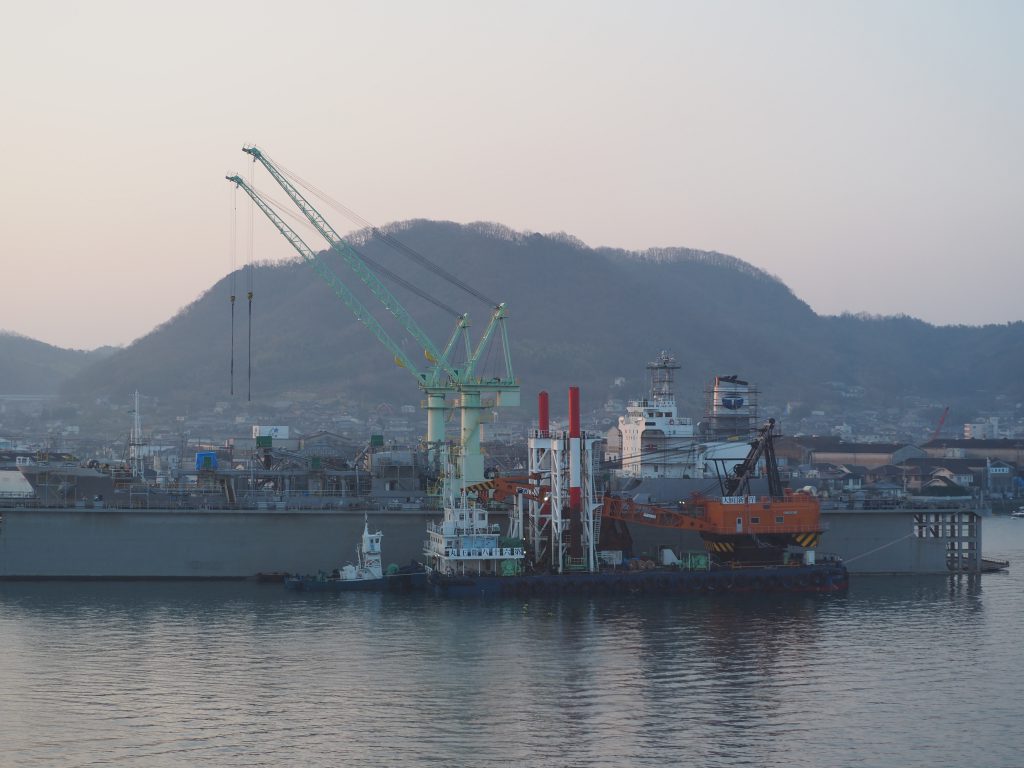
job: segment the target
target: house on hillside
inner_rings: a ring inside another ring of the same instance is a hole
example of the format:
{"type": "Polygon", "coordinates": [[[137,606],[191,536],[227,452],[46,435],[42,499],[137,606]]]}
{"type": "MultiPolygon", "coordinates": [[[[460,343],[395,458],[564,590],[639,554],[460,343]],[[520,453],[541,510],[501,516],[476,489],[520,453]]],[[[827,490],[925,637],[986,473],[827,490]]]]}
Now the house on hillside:
{"type": "Polygon", "coordinates": [[[940,471],[942,470],[938,470],[935,474],[922,484],[916,493],[922,496],[947,496],[956,497],[971,496],[970,490],[959,485],[940,471]]]}
{"type": "Polygon", "coordinates": [[[974,458],[924,458],[905,461],[903,467],[911,487],[923,480],[938,473],[960,486],[993,495],[997,494],[1010,496],[1015,492],[1019,470],[1018,466],[1009,462],[974,458]]]}
{"type": "Polygon", "coordinates": [[[953,470],[942,466],[933,468],[930,474],[932,479],[939,478],[943,478],[947,480],[951,483],[962,488],[967,489],[974,485],[974,476],[972,473],[958,474],[953,470]]]}
{"type": "Polygon", "coordinates": [[[860,482],[846,467],[832,464],[814,464],[805,469],[799,482],[803,484],[813,485],[823,497],[838,497],[851,488],[859,488],[860,482]]]}
{"type": "Polygon", "coordinates": [[[843,465],[840,467],[841,475],[839,479],[841,486],[841,490],[849,493],[859,491],[865,486],[868,473],[867,467],[856,465],[843,465]]]}
{"type": "Polygon", "coordinates": [[[887,464],[869,470],[867,477],[867,481],[871,484],[882,484],[895,486],[901,488],[903,487],[906,473],[904,468],[900,466],[892,464],[887,464]]]}
{"type": "Polygon", "coordinates": [[[998,459],[992,459],[987,462],[986,467],[988,483],[988,492],[992,495],[1000,495],[1007,498],[1012,498],[1017,494],[1017,490],[1024,484],[1021,480],[1022,465],[998,459]]]}

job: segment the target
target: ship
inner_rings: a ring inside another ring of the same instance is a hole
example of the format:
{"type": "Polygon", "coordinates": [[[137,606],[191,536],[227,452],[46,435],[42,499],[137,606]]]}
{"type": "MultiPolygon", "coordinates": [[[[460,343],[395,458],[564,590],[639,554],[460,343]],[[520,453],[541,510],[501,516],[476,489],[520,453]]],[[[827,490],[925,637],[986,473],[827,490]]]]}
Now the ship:
{"type": "Polygon", "coordinates": [[[707,592],[843,592],[849,585],[848,573],[840,558],[831,555],[818,561],[814,548],[821,530],[819,505],[812,495],[783,490],[774,464],[773,441],[774,420],[767,421],[751,444],[744,460],[730,471],[719,497],[695,497],[690,508],[666,509],[599,494],[592,461],[601,441],[580,429],[579,388],[569,389],[569,429],[555,432],[550,429],[547,393],[541,392],[538,402],[538,429],[529,437],[529,471],[526,476],[497,478],[473,485],[460,484],[452,463],[446,462],[443,521],[429,526],[424,551],[428,582],[437,595],[454,597],[556,594],[667,594],[707,592]],[[678,554],[668,546],[659,548],[659,560],[627,557],[615,545],[623,540],[626,524],[697,530],[704,538],[704,552],[678,554]],[[763,459],[768,474],[776,476],[769,496],[756,496],[749,493],[749,478],[763,459]],[[487,501],[515,501],[506,532],[490,520],[487,501]]]}
{"type": "Polygon", "coordinates": [[[321,571],[314,575],[286,576],[283,580],[285,588],[293,591],[336,592],[362,591],[410,592],[425,587],[426,571],[420,564],[415,562],[403,567],[392,564],[385,571],[382,560],[381,542],[383,535],[381,531],[370,532],[368,519],[364,517],[364,528],[360,545],[356,549],[356,564],[349,563],[328,574],[321,571]]]}

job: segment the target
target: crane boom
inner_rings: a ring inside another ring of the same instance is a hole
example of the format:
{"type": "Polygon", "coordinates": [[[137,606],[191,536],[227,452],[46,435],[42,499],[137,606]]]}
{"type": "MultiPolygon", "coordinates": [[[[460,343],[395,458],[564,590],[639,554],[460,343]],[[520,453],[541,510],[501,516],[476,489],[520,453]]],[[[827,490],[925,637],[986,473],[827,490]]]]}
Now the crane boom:
{"type": "Polygon", "coordinates": [[[464,380],[470,380],[474,374],[476,366],[483,352],[493,335],[497,327],[501,327],[501,335],[505,358],[506,376],[510,383],[514,381],[510,354],[508,346],[507,329],[505,324],[506,312],[506,305],[502,302],[493,311],[489,322],[476,348],[469,358],[464,370],[464,380]]]}
{"type": "Polygon", "coordinates": [[[775,420],[771,418],[758,430],[758,435],[751,444],[751,448],[743,462],[735,467],[729,475],[723,479],[723,496],[732,496],[742,489],[746,493],[749,488],[749,480],[755,471],[759,460],[764,456],[766,467],[766,474],[769,485],[769,495],[773,498],[782,497],[784,492],[778,470],[773,441],[773,431],[775,424],[775,420]]]}
{"type": "Polygon", "coordinates": [[[426,381],[427,375],[420,372],[407,355],[359,300],[335,274],[281,218],[240,176],[226,176],[226,179],[244,191],[270,220],[301,256],[335,292],[353,312],[356,316],[394,355],[397,362],[414,376],[421,385],[426,381]]]}
{"type": "Polygon", "coordinates": [[[456,342],[460,334],[466,334],[469,324],[469,318],[468,314],[462,314],[457,320],[452,334],[442,354],[444,359],[448,359],[454,348],[456,342]]]}
{"type": "Polygon", "coordinates": [[[374,295],[400,323],[403,327],[422,347],[428,359],[432,359],[449,376],[457,380],[458,373],[401,304],[355,252],[267,157],[256,147],[244,147],[243,151],[262,164],[302,213],[357,275],[369,288],[374,295]]]}
{"type": "Polygon", "coordinates": [[[414,364],[365,307],[259,195],[237,175],[228,178],[248,194],[306,261],[313,265],[321,276],[395,357],[395,361],[411,372],[426,395],[427,427],[427,445],[436,447],[445,440],[445,411],[452,407],[461,412],[462,478],[468,482],[476,482],[484,477],[483,455],[480,448],[481,420],[484,413],[494,407],[519,406],[519,383],[513,378],[504,303],[496,306],[481,341],[474,350],[470,341],[468,316],[464,314],[458,317],[451,337],[442,353],[380,280],[361,255],[346,243],[315,208],[257,147],[244,147],[244,151],[262,164],[305,217],[341,257],[421,348],[431,366],[422,370],[414,364]],[[496,332],[500,332],[504,350],[505,376],[483,380],[474,373],[484,351],[496,332]],[[460,334],[464,337],[466,349],[466,366],[457,367],[449,360],[460,334]]]}

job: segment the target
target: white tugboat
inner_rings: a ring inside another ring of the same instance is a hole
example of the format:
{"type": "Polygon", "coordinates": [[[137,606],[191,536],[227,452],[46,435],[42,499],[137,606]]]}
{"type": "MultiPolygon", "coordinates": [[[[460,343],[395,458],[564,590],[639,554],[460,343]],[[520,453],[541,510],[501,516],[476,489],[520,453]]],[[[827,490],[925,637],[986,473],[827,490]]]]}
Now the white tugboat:
{"type": "Polygon", "coordinates": [[[391,566],[386,574],[382,565],[381,542],[383,535],[381,531],[370,533],[368,519],[364,517],[364,529],[360,545],[356,550],[356,564],[347,564],[329,576],[321,572],[315,576],[290,577],[285,579],[285,585],[288,589],[308,591],[408,591],[425,585],[425,573],[421,566],[416,565],[399,568],[391,566]]]}

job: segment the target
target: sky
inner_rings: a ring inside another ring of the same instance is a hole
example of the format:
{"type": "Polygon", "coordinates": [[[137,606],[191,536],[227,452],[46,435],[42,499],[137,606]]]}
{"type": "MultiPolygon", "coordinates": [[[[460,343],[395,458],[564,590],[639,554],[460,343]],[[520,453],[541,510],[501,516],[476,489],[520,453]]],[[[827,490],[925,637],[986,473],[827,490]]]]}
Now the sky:
{"type": "MultiPolygon", "coordinates": [[[[0,328],[68,348],[128,344],[167,320],[244,262],[293,258],[289,245],[261,218],[249,247],[248,226],[224,173],[250,173],[241,146],[252,144],[376,224],[412,219],[498,222],[522,231],[569,233],[590,245],[637,249],[679,246],[726,252],[777,276],[818,313],[907,314],[940,325],[1024,321],[1024,45],[1024,3],[926,0],[659,2],[539,1],[307,2],[53,2],[7,4],[0,27],[0,145],[4,152],[0,185],[0,328]]],[[[270,191],[274,183],[257,175],[256,187],[270,191]]]]}

